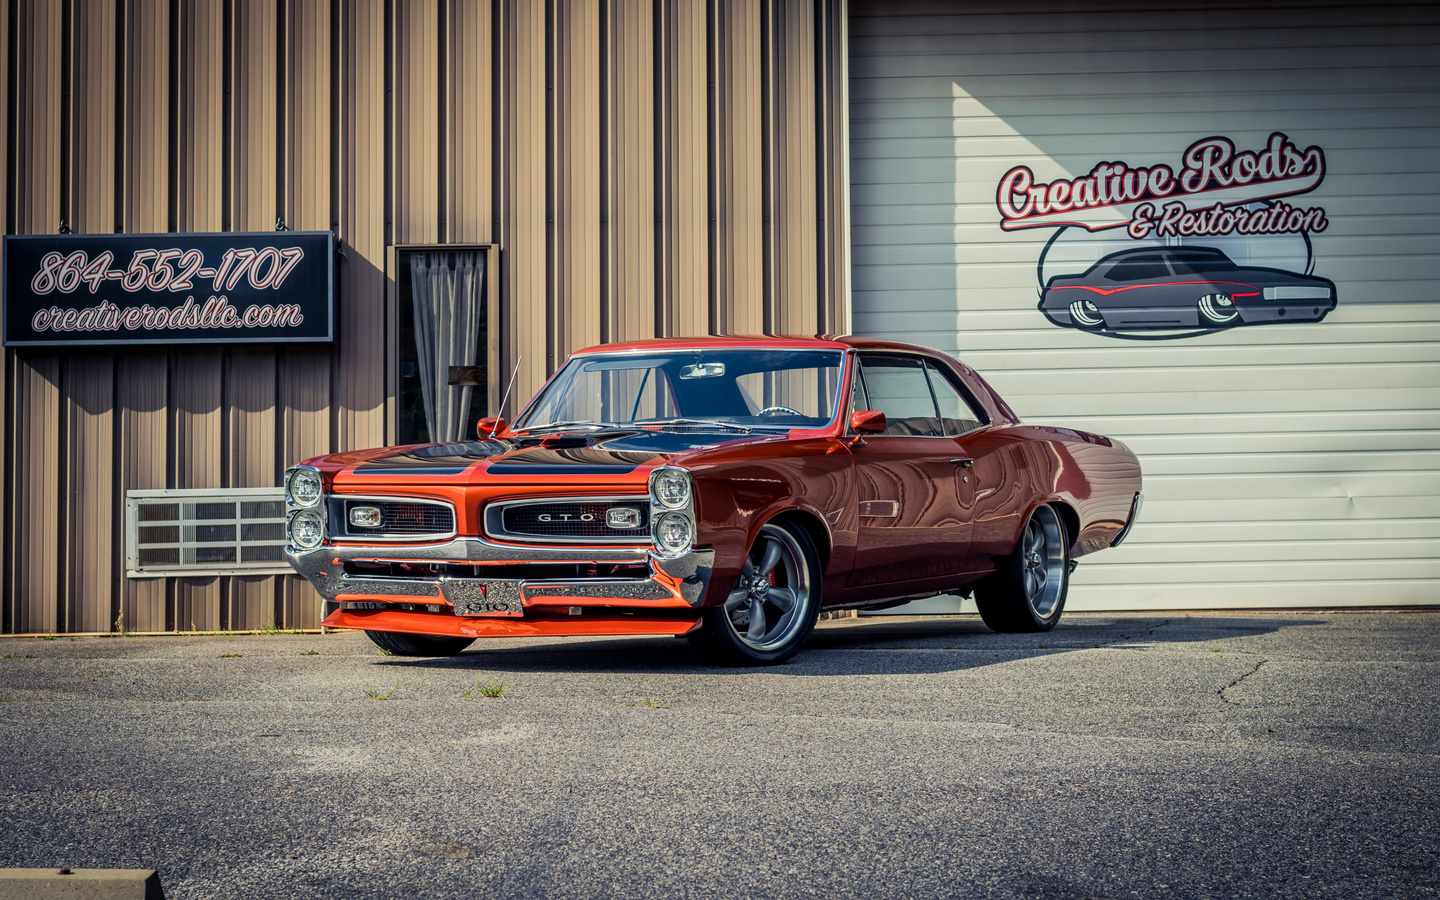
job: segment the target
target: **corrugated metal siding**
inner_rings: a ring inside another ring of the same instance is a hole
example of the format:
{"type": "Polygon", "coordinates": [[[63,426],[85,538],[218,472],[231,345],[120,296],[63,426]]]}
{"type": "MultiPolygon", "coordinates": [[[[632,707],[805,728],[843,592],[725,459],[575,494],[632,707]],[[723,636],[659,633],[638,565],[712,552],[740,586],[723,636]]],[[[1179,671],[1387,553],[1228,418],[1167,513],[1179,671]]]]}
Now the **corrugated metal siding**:
{"type": "Polygon", "coordinates": [[[985,374],[1022,416],[1120,436],[1141,455],[1146,477],[1145,516],[1125,546],[1086,560],[1074,578],[1074,609],[1429,604],[1440,602],[1440,283],[1434,269],[1440,190],[1440,13],[1433,5],[1312,3],[1158,5],[854,3],[851,98],[856,331],[913,340],[954,351],[985,374]],[[1313,237],[1315,273],[1335,280],[1341,304],[1323,323],[1242,328],[1175,342],[1118,341],[1051,326],[1036,310],[1036,264],[1049,231],[1001,232],[995,201],[997,182],[1012,165],[1029,164],[1041,179],[1085,172],[1101,160],[1171,164],[1192,141],[1216,133],[1259,148],[1273,130],[1325,149],[1328,172],[1320,188],[1299,200],[1326,208],[1331,226],[1313,237]]]}
{"type": "Polygon", "coordinates": [[[844,331],[846,322],[842,169],[843,7],[837,0],[578,2],[571,0],[0,0],[0,69],[6,121],[14,138],[1,151],[6,228],[15,233],[53,233],[62,218],[77,232],[258,231],[336,229],[347,255],[340,269],[339,339],[333,347],[238,346],[206,350],[8,351],[0,380],[6,400],[3,547],[3,631],[147,630],[315,626],[320,610],[315,593],[299,578],[267,576],[134,580],[123,578],[123,497],[130,488],[274,486],[286,465],[304,456],[382,444],[393,427],[393,389],[385,366],[394,324],[385,266],[388,246],[421,242],[495,242],[501,247],[502,380],[524,354],[508,411],[531,395],[568,350],[601,340],[777,327],[844,331]]]}

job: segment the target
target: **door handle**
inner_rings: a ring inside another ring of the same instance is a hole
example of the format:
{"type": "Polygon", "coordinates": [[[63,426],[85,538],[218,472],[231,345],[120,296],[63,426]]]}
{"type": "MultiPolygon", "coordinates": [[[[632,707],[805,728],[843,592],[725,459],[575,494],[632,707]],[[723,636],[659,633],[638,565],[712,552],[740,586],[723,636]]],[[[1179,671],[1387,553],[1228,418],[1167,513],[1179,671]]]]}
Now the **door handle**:
{"type": "Polygon", "coordinates": [[[963,457],[959,458],[953,458],[949,460],[950,463],[959,465],[963,468],[968,468],[972,466],[974,461],[973,458],[963,457]]]}

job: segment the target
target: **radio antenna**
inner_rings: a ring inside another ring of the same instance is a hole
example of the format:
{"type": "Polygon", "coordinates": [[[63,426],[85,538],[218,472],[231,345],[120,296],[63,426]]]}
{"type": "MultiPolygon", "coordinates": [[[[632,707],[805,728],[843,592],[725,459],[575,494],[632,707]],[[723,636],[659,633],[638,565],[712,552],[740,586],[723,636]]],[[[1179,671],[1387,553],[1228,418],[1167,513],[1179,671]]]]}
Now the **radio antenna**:
{"type": "Polygon", "coordinates": [[[498,429],[500,422],[500,416],[503,415],[503,411],[516,376],[518,373],[518,368],[523,359],[523,355],[517,359],[510,378],[497,410],[497,416],[493,427],[489,437],[493,439],[498,429]]]}

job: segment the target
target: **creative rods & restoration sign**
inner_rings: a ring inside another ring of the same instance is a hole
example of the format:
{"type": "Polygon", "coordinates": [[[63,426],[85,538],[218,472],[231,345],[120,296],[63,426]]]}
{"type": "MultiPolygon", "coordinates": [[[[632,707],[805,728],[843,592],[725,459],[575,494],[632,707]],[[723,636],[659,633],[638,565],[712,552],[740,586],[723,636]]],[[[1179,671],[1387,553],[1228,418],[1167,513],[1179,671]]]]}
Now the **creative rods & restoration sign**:
{"type": "Polygon", "coordinates": [[[183,234],[6,235],[4,239],[4,346],[109,345],[174,343],[327,342],[334,340],[335,304],[334,237],[329,231],[183,234]]]}

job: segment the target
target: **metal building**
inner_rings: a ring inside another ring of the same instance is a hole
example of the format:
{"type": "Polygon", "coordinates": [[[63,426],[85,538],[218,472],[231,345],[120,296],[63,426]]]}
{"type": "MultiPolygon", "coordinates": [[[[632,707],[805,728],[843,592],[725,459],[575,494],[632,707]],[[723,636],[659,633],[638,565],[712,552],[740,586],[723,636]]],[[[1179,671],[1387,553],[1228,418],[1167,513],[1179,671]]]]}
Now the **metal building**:
{"type": "MultiPolygon", "coordinates": [[[[210,564],[196,564],[173,546],[216,531],[191,502],[127,516],[127,506],[198,496],[146,492],[208,489],[215,504],[252,497],[236,490],[275,487],[286,464],[320,453],[379,445],[406,435],[405,284],[429,247],[482,265],[485,337],[473,394],[494,409],[502,380],[519,363],[509,407],[530,396],[570,349],[603,341],[689,333],[844,330],[848,324],[844,236],[843,19],[838,1],[689,2],[682,0],[0,0],[4,119],[3,200],[7,234],[183,234],[272,231],[333,232],[339,241],[334,342],[7,347],[4,366],[3,590],[0,631],[18,633],[315,627],[319,599],[303,581],[210,546],[210,564]],[[133,544],[143,532],[180,565],[149,570],[133,544]]],[[[221,519],[235,542],[268,527],[241,510],[221,519]]]]}

